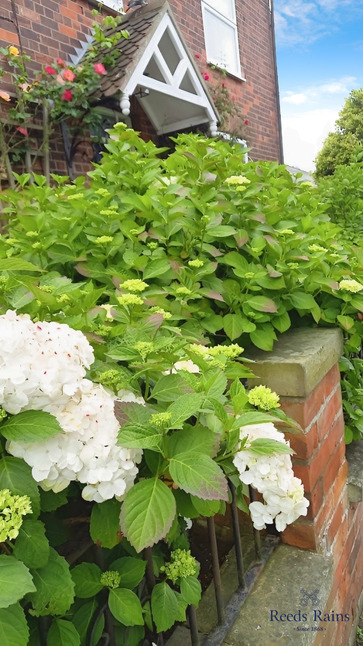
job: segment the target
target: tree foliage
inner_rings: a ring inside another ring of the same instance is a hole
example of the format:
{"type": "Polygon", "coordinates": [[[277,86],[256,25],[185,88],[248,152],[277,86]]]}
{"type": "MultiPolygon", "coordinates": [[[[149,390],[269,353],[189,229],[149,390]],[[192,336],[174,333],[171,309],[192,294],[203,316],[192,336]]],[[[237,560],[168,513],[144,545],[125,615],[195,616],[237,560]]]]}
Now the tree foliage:
{"type": "Polygon", "coordinates": [[[346,100],[342,109],[336,122],[336,128],[334,132],[329,133],[323,144],[323,146],[316,158],[316,177],[318,178],[334,174],[336,168],[340,165],[346,165],[355,160],[359,151],[363,146],[363,87],[357,90],[353,90],[346,100]]]}

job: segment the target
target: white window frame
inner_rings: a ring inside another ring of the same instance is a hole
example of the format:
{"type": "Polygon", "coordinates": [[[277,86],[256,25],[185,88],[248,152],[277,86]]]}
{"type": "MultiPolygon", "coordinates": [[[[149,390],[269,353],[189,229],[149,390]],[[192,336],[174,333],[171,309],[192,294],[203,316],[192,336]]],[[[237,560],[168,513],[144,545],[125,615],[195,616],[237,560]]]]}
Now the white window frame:
{"type": "Polygon", "coordinates": [[[98,0],[98,2],[106,7],[110,8],[121,13],[123,12],[123,0],[98,0]]]}
{"type": "Polygon", "coordinates": [[[226,72],[232,75],[243,80],[241,67],[239,46],[237,26],[236,13],[235,0],[231,0],[234,20],[227,17],[214,8],[207,0],[201,0],[205,40],[207,60],[210,64],[220,67],[226,70],[226,72]],[[210,47],[208,44],[208,35],[207,37],[208,25],[207,19],[208,13],[233,29],[234,44],[236,60],[236,68],[231,69],[229,66],[224,65],[214,57],[210,47]]]}

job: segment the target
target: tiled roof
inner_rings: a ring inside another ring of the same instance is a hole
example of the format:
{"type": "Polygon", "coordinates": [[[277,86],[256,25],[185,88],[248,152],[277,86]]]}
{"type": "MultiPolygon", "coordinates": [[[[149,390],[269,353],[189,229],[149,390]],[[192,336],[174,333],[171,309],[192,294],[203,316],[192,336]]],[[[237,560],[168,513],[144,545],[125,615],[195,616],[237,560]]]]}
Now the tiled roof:
{"type": "Polygon", "coordinates": [[[119,56],[116,63],[113,68],[108,71],[106,75],[102,77],[100,91],[105,96],[112,96],[123,87],[140,59],[150,39],[161,19],[167,9],[167,4],[163,1],[150,5],[144,6],[124,16],[121,25],[106,32],[106,35],[111,35],[116,32],[122,30],[127,30],[129,34],[129,38],[121,38],[113,48],[119,52],[119,56]]]}

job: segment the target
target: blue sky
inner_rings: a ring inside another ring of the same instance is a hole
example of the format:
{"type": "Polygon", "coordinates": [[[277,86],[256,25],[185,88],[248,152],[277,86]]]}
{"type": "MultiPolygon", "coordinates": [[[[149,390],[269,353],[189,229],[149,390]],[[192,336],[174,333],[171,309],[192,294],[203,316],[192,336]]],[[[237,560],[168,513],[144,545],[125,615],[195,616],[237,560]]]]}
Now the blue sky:
{"type": "Polygon", "coordinates": [[[275,0],[275,23],[285,163],[307,170],[314,170],[314,159],[329,131],[334,130],[334,123],[350,91],[363,86],[363,0],[275,0]]]}

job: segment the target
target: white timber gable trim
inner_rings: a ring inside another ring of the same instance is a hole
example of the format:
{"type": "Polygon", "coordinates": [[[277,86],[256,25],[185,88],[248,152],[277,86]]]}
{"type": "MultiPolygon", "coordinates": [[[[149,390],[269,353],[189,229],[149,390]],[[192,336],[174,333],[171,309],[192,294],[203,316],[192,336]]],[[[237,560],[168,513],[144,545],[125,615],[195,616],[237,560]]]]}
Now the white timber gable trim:
{"type": "Polygon", "coordinates": [[[157,132],[161,134],[203,123],[209,123],[210,133],[214,136],[217,130],[217,122],[218,116],[212,103],[177,31],[167,12],[162,18],[126,85],[123,89],[120,104],[123,114],[127,116],[130,112],[130,96],[136,92],[137,88],[154,97],[154,104],[147,95],[142,107],[152,120],[157,132]],[[166,120],[165,115],[167,108],[166,97],[175,101],[171,103],[170,113],[166,120]],[[156,95],[160,95],[159,100],[164,109],[159,110],[155,99],[156,95]],[[176,107],[180,109],[173,122],[171,113],[176,107]],[[191,109],[188,116],[188,105],[191,109]]]}

